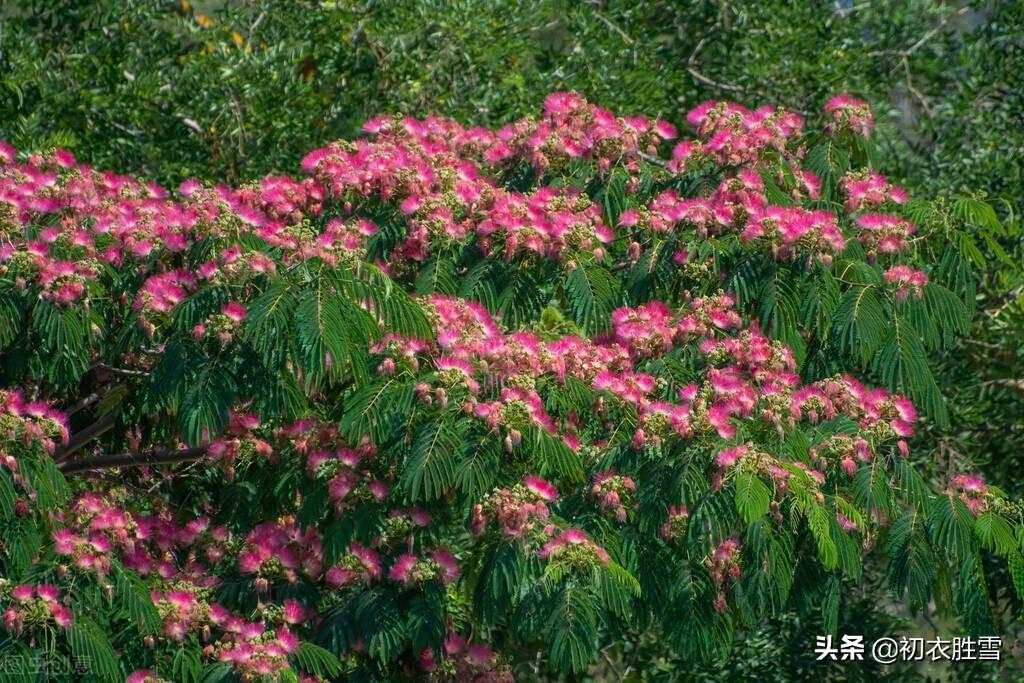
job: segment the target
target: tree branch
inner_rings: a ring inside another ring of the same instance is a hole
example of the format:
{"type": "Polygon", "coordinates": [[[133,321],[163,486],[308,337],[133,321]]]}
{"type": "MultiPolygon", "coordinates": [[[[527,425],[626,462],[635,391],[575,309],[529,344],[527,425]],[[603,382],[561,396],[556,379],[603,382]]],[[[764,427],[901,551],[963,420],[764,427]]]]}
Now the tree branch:
{"type": "Polygon", "coordinates": [[[81,399],[71,406],[65,411],[65,415],[69,417],[83,409],[90,406],[99,400],[111,389],[115,386],[115,382],[110,382],[98,388],[87,396],[81,399]]]}
{"type": "Polygon", "coordinates": [[[187,449],[171,450],[152,450],[140,453],[130,453],[108,454],[61,463],[57,468],[65,475],[74,474],[94,470],[108,469],[118,467],[138,467],[142,466],[170,464],[197,460],[203,457],[207,451],[207,447],[196,447],[187,449]]]}
{"type": "Polygon", "coordinates": [[[640,158],[652,164],[667,169],[669,166],[668,162],[658,157],[648,154],[644,152],[639,152],[638,155],[640,158]]]}
{"type": "Polygon", "coordinates": [[[1024,379],[1004,378],[999,379],[995,379],[982,382],[980,386],[994,386],[1011,389],[1012,390],[1024,394],[1024,379]]]}
{"type": "Polygon", "coordinates": [[[746,92],[745,88],[736,85],[714,81],[696,70],[694,64],[699,53],[703,48],[707,41],[708,37],[704,36],[697,44],[688,59],[686,65],[688,73],[698,81],[706,85],[730,92],[746,92]]]}
{"type": "Polygon", "coordinates": [[[116,423],[116,414],[108,413],[89,426],[73,434],[67,443],[57,449],[54,455],[54,460],[59,463],[67,460],[69,456],[90,442],[113,428],[116,423]]]}
{"type": "Polygon", "coordinates": [[[901,50],[886,50],[872,51],[865,54],[869,57],[875,57],[889,55],[901,57],[908,57],[914,53],[942,30],[952,18],[964,15],[971,10],[971,5],[965,5],[955,12],[951,13],[940,18],[936,25],[922,36],[919,40],[905,49],[901,50]]]}
{"type": "Polygon", "coordinates": [[[137,370],[122,368],[101,363],[95,366],[102,369],[115,374],[130,377],[150,377],[150,372],[141,370],[137,370]]]}

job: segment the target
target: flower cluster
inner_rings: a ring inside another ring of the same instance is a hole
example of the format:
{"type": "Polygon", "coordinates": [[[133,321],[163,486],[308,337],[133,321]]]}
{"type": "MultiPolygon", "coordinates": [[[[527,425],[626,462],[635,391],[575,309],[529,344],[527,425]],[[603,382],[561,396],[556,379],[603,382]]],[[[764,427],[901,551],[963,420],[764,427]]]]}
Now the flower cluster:
{"type": "Polygon", "coordinates": [[[734,166],[755,163],[766,150],[785,153],[790,142],[802,134],[803,118],[792,112],[767,106],[752,111],[734,103],[709,101],[690,111],[687,116],[687,123],[697,132],[698,140],[683,142],[672,151],[674,169],[681,171],[692,167],[707,157],[722,166],[734,166]]]}
{"type": "Polygon", "coordinates": [[[165,582],[182,581],[206,588],[213,586],[216,580],[207,570],[226,555],[229,534],[226,528],[212,525],[207,517],[198,517],[181,525],[167,511],[146,515],[135,514],[126,510],[124,492],[111,491],[106,495],[84,494],[72,502],[67,509],[57,516],[58,524],[53,534],[56,553],[77,569],[103,575],[109,572],[113,557],[143,576],[155,576],[165,582]]]}
{"type": "Polygon", "coordinates": [[[554,486],[545,480],[534,476],[527,476],[522,483],[508,489],[497,489],[488,496],[483,503],[474,506],[472,515],[471,528],[475,534],[483,534],[489,520],[493,519],[497,524],[502,535],[510,539],[522,539],[545,527],[550,514],[548,504],[557,500],[558,493],[554,486]]]}
{"type": "Polygon", "coordinates": [[[989,501],[989,488],[980,477],[972,475],[957,475],[950,480],[950,494],[959,497],[973,514],[977,515],[988,509],[989,501]]]}
{"type": "Polygon", "coordinates": [[[909,196],[906,190],[892,184],[884,177],[879,174],[865,170],[848,172],[840,182],[840,187],[846,197],[844,208],[849,213],[854,213],[864,209],[878,207],[888,202],[895,204],[903,204],[908,201],[909,196]]]}
{"type": "Polygon", "coordinates": [[[433,649],[425,647],[418,659],[419,668],[424,672],[430,674],[430,680],[451,681],[473,681],[481,683],[514,683],[514,677],[507,667],[501,664],[495,651],[489,645],[468,642],[464,637],[456,633],[452,633],[445,639],[440,663],[436,658],[433,649]]]}
{"type": "Polygon", "coordinates": [[[349,549],[348,554],[341,559],[339,563],[327,570],[325,574],[325,581],[331,586],[338,588],[359,583],[368,584],[381,578],[381,560],[379,554],[374,550],[355,543],[349,549]]]}
{"type": "Polygon", "coordinates": [[[353,448],[349,447],[339,436],[335,427],[325,427],[312,420],[301,420],[281,430],[278,436],[306,458],[308,476],[326,482],[330,500],[337,513],[365,502],[383,503],[390,493],[390,484],[386,479],[376,477],[370,467],[376,455],[376,449],[365,443],[353,448]]]}
{"type": "Polygon", "coordinates": [[[835,96],[826,103],[823,111],[831,117],[827,128],[833,133],[849,132],[856,136],[866,139],[870,137],[874,121],[872,112],[869,105],[865,102],[844,94],[835,96]]]}
{"type": "Polygon", "coordinates": [[[688,508],[684,505],[670,507],[665,521],[661,527],[659,534],[664,541],[670,542],[680,538],[685,534],[689,517],[688,508]]]}
{"type": "Polygon", "coordinates": [[[556,561],[565,563],[572,566],[585,569],[601,565],[607,565],[610,560],[607,551],[592,540],[587,533],[579,529],[570,528],[560,532],[556,529],[550,527],[549,531],[553,534],[551,538],[538,553],[538,557],[552,562],[556,561]]]}
{"type": "Polygon", "coordinates": [[[738,541],[734,539],[727,539],[719,544],[705,561],[706,566],[717,591],[714,607],[717,612],[724,613],[727,608],[725,593],[729,585],[739,579],[741,573],[740,548],[738,541]]]}
{"type": "MultiPolygon", "coordinates": [[[[68,441],[68,429],[66,416],[43,402],[27,400],[21,391],[0,389],[0,437],[5,445],[17,445],[26,449],[40,447],[47,452],[52,454],[58,445],[68,441]]],[[[17,460],[12,454],[0,451],[0,464],[13,472],[17,472],[17,460]]]]}
{"type": "Polygon", "coordinates": [[[870,213],[861,215],[856,221],[861,230],[857,236],[868,251],[869,257],[873,258],[877,253],[888,254],[896,254],[908,249],[910,237],[917,230],[910,222],[895,215],[870,213]]]}
{"type": "Polygon", "coordinates": [[[632,500],[636,492],[636,485],[631,477],[617,475],[613,470],[596,474],[590,490],[590,495],[597,499],[601,511],[610,516],[620,523],[625,523],[627,519],[627,510],[635,510],[638,506],[632,500]]]}
{"type": "Polygon", "coordinates": [[[228,426],[220,437],[211,443],[206,452],[209,457],[218,461],[227,468],[229,477],[233,476],[236,463],[247,463],[252,459],[272,459],[274,455],[273,445],[253,434],[260,425],[258,416],[252,414],[234,411],[230,414],[228,426]]]}
{"type": "Polygon", "coordinates": [[[9,584],[0,586],[8,594],[9,600],[7,609],[3,613],[4,628],[14,636],[18,636],[26,629],[42,628],[52,624],[65,630],[72,624],[72,613],[61,601],[59,587],[48,584],[9,586],[9,584]]]}
{"type": "Polygon", "coordinates": [[[407,553],[398,557],[388,573],[388,578],[392,581],[410,586],[436,581],[447,585],[453,583],[459,577],[459,567],[453,555],[445,549],[436,549],[428,553],[420,556],[413,553],[407,553]]]}
{"type": "Polygon", "coordinates": [[[291,583],[296,582],[300,573],[315,578],[322,573],[322,552],[319,534],[312,527],[301,531],[293,518],[283,518],[256,526],[246,537],[244,546],[238,557],[238,566],[241,573],[258,575],[255,584],[258,591],[265,591],[270,580],[282,578],[291,583]]]}
{"type": "Polygon", "coordinates": [[[923,297],[923,288],[928,284],[929,278],[925,273],[903,265],[899,265],[891,268],[884,273],[885,282],[895,287],[895,296],[897,301],[905,301],[909,294],[918,299],[923,297]]]}

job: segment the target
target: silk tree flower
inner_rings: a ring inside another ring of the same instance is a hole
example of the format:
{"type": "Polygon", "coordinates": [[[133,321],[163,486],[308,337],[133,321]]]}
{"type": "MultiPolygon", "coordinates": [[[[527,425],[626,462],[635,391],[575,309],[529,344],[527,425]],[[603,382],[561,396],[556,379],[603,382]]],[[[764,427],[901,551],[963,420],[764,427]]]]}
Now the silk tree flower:
{"type": "Polygon", "coordinates": [[[524,480],[524,486],[532,493],[545,502],[551,502],[557,500],[558,496],[558,492],[554,485],[539,477],[533,476],[527,476],[524,480]]]}
{"type": "Polygon", "coordinates": [[[659,534],[664,541],[670,542],[682,537],[686,531],[689,514],[687,507],[684,505],[670,507],[665,521],[660,529],[659,534]]]}
{"type": "Polygon", "coordinates": [[[590,568],[600,565],[606,565],[610,560],[608,553],[601,547],[592,541],[587,533],[579,529],[570,528],[560,532],[552,528],[550,532],[551,538],[538,553],[539,558],[552,562],[557,561],[566,563],[579,568],[590,568]]]}
{"type": "Polygon", "coordinates": [[[896,254],[906,250],[909,245],[910,236],[916,231],[915,227],[908,221],[894,215],[871,213],[862,215],[855,221],[861,229],[857,237],[869,251],[869,256],[877,252],[884,254],[896,254]]]}
{"type": "Polygon", "coordinates": [[[247,536],[241,552],[238,557],[238,568],[244,574],[257,574],[257,586],[266,586],[269,580],[281,578],[290,583],[295,583],[300,573],[312,577],[319,577],[322,566],[322,554],[319,536],[313,528],[302,531],[296,527],[294,519],[282,519],[275,522],[270,522],[257,526],[247,536]]]}
{"type": "Polygon", "coordinates": [[[844,207],[847,213],[854,213],[869,207],[878,207],[888,202],[895,204],[904,204],[909,198],[908,193],[903,189],[890,183],[884,176],[870,171],[849,171],[840,182],[840,188],[846,196],[844,207]]]}
{"type": "Polygon", "coordinates": [[[716,588],[716,598],[713,606],[717,612],[724,613],[727,608],[725,593],[729,585],[738,580],[741,574],[740,546],[738,541],[730,538],[720,543],[705,561],[705,565],[716,588]]]}
{"type": "Polygon", "coordinates": [[[988,509],[990,496],[988,487],[980,477],[972,475],[957,475],[951,479],[949,490],[952,495],[956,495],[974,515],[980,514],[988,509]]]}
{"type": "Polygon", "coordinates": [[[444,672],[459,680],[487,681],[495,683],[513,683],[514,679],[508,668],[499,663],[499,657],[491,646],[481,643],[472,643],[458,633],[451,633],[444,641],[441,653],[442,661],[439,665],[432,648],[424,648],[417,661],[421,670],[428,673],[437,671],[440,666],[444,666],[444,672]]]}
{"type": "Polygon", "coordinates": [[[60,591],[56,586],[48,584],[31,585],[23,584],[13,587],[10,591],[10,599],[3,615],[4,628],[14,636],[18,636],[26,629],[32,630],[52,624],[63,630],[71,626],[73,618],[71,611],[61,603],[60,591]]]}
{"type": "Polygon", "coordinates": [[[536,532],[545,528],[550,512],[547,503],[555,501],[559,495],[554,486],[539,477],[527,476],[523,483],[508,489],[496,489],[482,503],[475,506],[472,512],[471,529],[477,535],[484,533],[490,520],[494,520],[503,536],[510,539],[527,539],[536,532]]]}
{"type": "Polygon", "coordinates": [[[847,533],[852,533],[858,531],[859,527],[856,523],[841,513],[837,513],[837,521],[841,529],[847,533]]]}
{"type": "Polygon", "coordinates": [[[597,499],[602,512],[609,514],[620,523],[625,523],[627,518],[627,509],[633,510],[639,507],[631,501],[636,491],[636,485],[632,478],[618,475],[612,469],[611,471],[599,473],[594,476],[594,481],[590,491],[591,496],[597,499]]]}
{"type": "Polygon", "coordinates": [[[351,546],[347,555],[336,565],[328,570],[325,575],[326,582],[330,585],[339,588],[358,582],[368,585],[375,580],[379,580],[382,574],[380,556],[375,550],[360,545],[356,543],[351,546]]]}
{"type": "Polygon", "coordinates": [[[832,97],[824,107],[824,112],[831,118],[826,130],[833,134],[846,131],[865,139],[869,139],[874,122],[872,110],[866,102],[854,98],[845,94],[832,97]]]}
{"type": "Polygon", "coordinates": [[[453,583],[457,580],[459,573],[458,565],[454,557],[447,551],[443,549],[437,549],[419,557],[413,553],[407,553],[398,557],[388,573],[389,580],[408,586],[434,581],[447,585],[453,583]]]}
{"type": "Polygon", "coordinates": [[[902,302],[911,294],[918,299],[922,299],[924,286],[928,284],[929,280],[927,274],[904,265],[898,265],[891,268],[884,273],[884,278],[887,283],[894,286],[896,300],[902,302]]]}
{"type": "Polygon", "coordinates": [[[613,312],[611,321],[613,327],[615,340],[629,347],[636,354],[642,356],[657,356],[672,346],[673,329],[671,325],[673,314],[662,302],[656,301],[633,308],[620,308],[613,312]]]}

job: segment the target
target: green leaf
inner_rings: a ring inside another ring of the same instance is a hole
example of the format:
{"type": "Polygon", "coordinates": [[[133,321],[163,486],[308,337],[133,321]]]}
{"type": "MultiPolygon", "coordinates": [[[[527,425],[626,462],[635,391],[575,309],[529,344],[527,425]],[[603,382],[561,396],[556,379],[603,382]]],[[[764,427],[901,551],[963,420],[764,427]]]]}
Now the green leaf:
{"type": "Polygon", "coordinates": [[[975,533],[982,546],[997,553],[1001,556],[1008,556],[1018,550],[1011,525],[1000,515],[993,510],[988,510],[978,515],[975,521],[974,527],[975,533]]]}
{"type": "Polygon", "coordinates": [[[295,302],[290,285],[284,278],[275,278],[268,286],[249,306],[245,322],[244,336],[269,367],[283,365],[288,357],[288,343],[291,336],[292,318],[295,302]]]}
{"type": "Polygon", "coordinates": [[[768,513],[771,499],[771,492],[761,479],[753,474],[746,472],[740,472],[736,478],[734,499],[738,513],[747,523],[751,523],[768,513]]]}
{"type": "Polygon", "coordinates": [[[579,455],[571,449],[561,439],[550,434],[542,428],[533,428],[532,448],[540,457],[540,474],[546,476],[552,473],[573,482],[582,482],[584,475],[584,467],[579,455]]]}
{"type": "Polygon", "coordinates": [[[579,265],[567,275],[564,285],[576,322],[584,332],[592,334],[606,331],[610,324],[610,315],[617,302],[619,290],[618,280],[602,266],[585,263],[579,265]]]}
{"type": "Polygon", "coordinates": [[[402,479],[403,488],[411,502],[436,500],[441,497],[454,485],[457,467],[461,464],[461,455],[465,447],[465,438],[469,424],[466,420],[454,419],[442,417],[422,427],[415,437],[410,454],[405,464],[402,479]]]}
{"type": "Polygon", "coordinates": [[[838,550],[831,536],[829,515],[826,509],[818,505],[811,504],[805,508],[805,516],[818,548],[818,554],[823,568],[827,571],[831,571],[838,566],[838,550]]]}
{"type": "Polygon", "coordinates": [[[891,390],[905,392],[919,406],[942,427],[947,427],[949,423],[947,407],[936,381],[927,363],[925,350],[917,330],[902,316],[896,315],[893,319],[880,352],[875,356],[873,366],[891,390]]]}
{"type": "Polygon", "coordinates": [[[929,521],[931,533],[937,544],[955,557],[962,560],[972,554],[972,541],[975,525],[975,521],[970,511],[960,499],[947,496],[936,496],[932,501],[931,511],[929,521]]]}
{"type": "Polygon", "coordinates": [[[833,315],[833,330],[841,350],[852,355],[862,363],[867,363],[881,347],[889,326],[884,311],[872,285],[854,286],[844,293],[833,315]]]}
{"type": "Polygon", "coordinates": [[[570,586],[566,586],[554,602],[547,626],[547,639],[550,643],[550,660],[561,672],[579,674],[584,672],[597,654],[597,615],[592,596],[581,589],[570,586]]]}
{"type": "Polygon", "coordinates": [[[188,368],[187,373],[187,387],[179,409],[178,421],[183,439],[189,446],[197,446],[219,435],[228,424],[229,412],[234,400],[235,387],[232,375],[215,362],[209,362],[196,368],[188,368]]]}
{"type": "Polygon", "coordinates": [[[345,322],[335,297],[328,294],[322,286],[314,286],[303,293],[295,313],[296,325],[296,345],[298,360],[307,377],[307,385],[314,386],[320,384],[327,376],[329,367],[334,371],[349,358],[350,347],[346,343],[346,338],[343,331],[345,322]]]}
{"type": "Polygon", "coordinates": [[[172,664],[173,680],[185,683],[199,683],[202,678],[202,670],[203,670],[200,652],[194,648],[182,647],[175,652],[172,664]]]}
{"type": "Polygon", "coordinates": [[[73,618],[72,624],[67,631],[67,638],[73,655],[89,662],[90,672],[100,680],[120,683],[123,679],[118,663],[119,657],[111,645],[107,637],[100,628],[86,617],[76,614],[73,618]]]}
{"type": "Polygon", "coordinates": [[[338,676],[341,671],[341,664],[338,658],[329,651],[315,644],[308,642],[300,642],[298,649],[294,657],[299,666],[304,672],[325,678],[338,676]]]}
{"type": "Polygon", "coordinates": [[[117,565],[115,570],[116,580],[116,590],[121,602],[121,607],[131,618],[132,622],[142,635],[154,635],[158,633],[161,621],[158,613],[151,599],[149,590],[143,581],[133,572],[117,565]]]}
{"type": "Polygon", "coordinates": [[[357,442],[368,434],[375,445],[383,444],[388,438],[391,430],[400,419],[408,418],[414,411],[415,394],[413,383],[403,374],[388,377],[379,383],[365,386],[343,401],[344,412],[341,418],[340,426],[343,433],[350,441],[357,442]]]}

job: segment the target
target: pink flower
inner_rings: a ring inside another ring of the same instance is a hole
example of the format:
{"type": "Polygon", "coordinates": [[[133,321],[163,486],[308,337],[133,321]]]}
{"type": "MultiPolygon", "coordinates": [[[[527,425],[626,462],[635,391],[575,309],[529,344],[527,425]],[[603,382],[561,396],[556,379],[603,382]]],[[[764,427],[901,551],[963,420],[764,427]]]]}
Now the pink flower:
{"type": "Polygon", "coordinates": [[[721,469],[727,469],[739,461],[748,453],[749,449],[746,445],[740,445],[733,448],[723,450],[718,453],[715,459],[716,465],[721,469]]]}
{"type": "Polygon", "coordinates": [[[305,620],[306,610],[302,604],[294,600],[285,600],[283,604],[283,617],[285,622],[289,624],[300,624],[305,620]]]}
{"type": "Polygon", "coordinates": [[[33,586],[27,585],[20,585],[11,590],[11,597],[16,600],[24,602],[32,600],[35,594],[35,590],[33,586]]]}
{"type": "Polygon", "coordinates": [[[535,476],[527,476],[524,480],[524,484],[526,488],[543,500],[550,503],[558,498],[558,491],[554,486],[545,480],[535,476]]]}
{"type": "Polygon", "coordinates": [[[48,607],[56,625],[62,628],[68,628],[72,622],[72,615],[70,611],[62,605],[55,603],[48,603],[47,607],[48,607]]]}
{"type": "Polygon", "coordinates": [[[236,302],[230,302],[221,309],[221,312],[233,322],[238,323],[242,322],[246,316],[246,310],[244,306],[236,302]]]}
{"type": "Polygon", "coordinates": [[[59,589],[55,586],[47,584],[42,584],[35,587],[36,594],[39,599],[51,603],[56,602],[59,596],[59,589]]]}
{"type": "Polygon", "coordinates": [[[418,561],[416,556],[411,553],[400,555],[389,571],[388,578],[393,581],[410,585],[413,581],[413,571],[418,561]]]}
{"type": "Polygon", "coordinates": [[[439,566],[442,572],[442,581],[446,584],[451,584],[458,578],[459,572],[459,567],[454,557],[448,551],[441,549],[431,552],[431,557],[439,566]]]}

